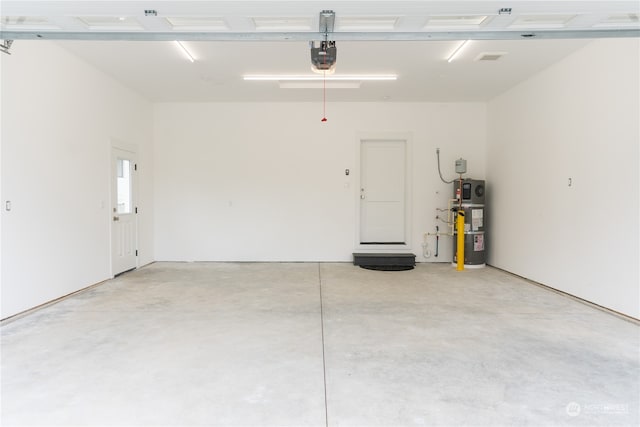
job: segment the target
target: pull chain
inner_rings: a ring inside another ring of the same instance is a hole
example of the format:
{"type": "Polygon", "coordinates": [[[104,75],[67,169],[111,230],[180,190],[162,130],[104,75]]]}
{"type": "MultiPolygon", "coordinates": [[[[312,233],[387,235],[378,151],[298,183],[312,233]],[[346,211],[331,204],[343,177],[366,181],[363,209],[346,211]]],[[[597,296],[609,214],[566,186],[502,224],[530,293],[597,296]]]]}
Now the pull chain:
{"type": "Polygon", "coordinates": [[[328,121],[327,120],[326,115],[326,71],[323,71],[323,117],[321,121],[324,122],[328,121]]]}
{"type": "Polygon", "coordinates": [[[327,122],[326,113],[326,59],[328,46],[327,39],[327,34],[325,34],[324,54],[323,58],[323,62],[325,66],[323,70],[323,117],[320,122],[327,122]]]}

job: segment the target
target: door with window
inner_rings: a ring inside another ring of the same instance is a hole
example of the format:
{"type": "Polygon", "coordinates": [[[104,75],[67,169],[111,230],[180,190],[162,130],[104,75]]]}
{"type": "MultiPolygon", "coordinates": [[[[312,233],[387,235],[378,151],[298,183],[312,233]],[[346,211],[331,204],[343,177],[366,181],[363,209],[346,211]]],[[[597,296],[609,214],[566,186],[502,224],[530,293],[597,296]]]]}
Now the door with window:
{"type": "Polygon", "coordinates": [[[369,245],[392,245],[405,244],[406,240],[405,232],[406,204],[406,140],[362,140],[360,150],[361,161],[360,214],[360,244],[369,245]]]}
{"type": "Polygon", "coordinates": [[[112,151],[111,219],[112,249],[112,276],[137,268],[137,223],[136,218],[137,208],[135,204],[135,177],[137,170],[136,157],[135,153],[114,147],[112,151]]]}

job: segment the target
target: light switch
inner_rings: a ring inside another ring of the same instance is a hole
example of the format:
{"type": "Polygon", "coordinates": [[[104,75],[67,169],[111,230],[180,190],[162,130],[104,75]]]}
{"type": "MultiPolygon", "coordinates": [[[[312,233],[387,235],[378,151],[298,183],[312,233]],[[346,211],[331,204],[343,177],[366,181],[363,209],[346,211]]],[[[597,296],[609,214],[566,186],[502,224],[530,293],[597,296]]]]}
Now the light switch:
{"type": "Polygon", "coordinates": [[[11,201],[6,201],[5,206],[6,211],[11,211],[12,205],[11,206],[11,201]]]}

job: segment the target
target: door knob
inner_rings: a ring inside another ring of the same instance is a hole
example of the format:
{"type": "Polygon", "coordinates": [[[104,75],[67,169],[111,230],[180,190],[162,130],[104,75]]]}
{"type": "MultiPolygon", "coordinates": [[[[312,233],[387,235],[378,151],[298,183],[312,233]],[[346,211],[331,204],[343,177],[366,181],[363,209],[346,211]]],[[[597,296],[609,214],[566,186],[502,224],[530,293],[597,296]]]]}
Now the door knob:
{"type": "Polygon", "coordinates": [[[113,219],[113,221],[119,221],[119,217],[118,216],[114,216],[113,219]]]}

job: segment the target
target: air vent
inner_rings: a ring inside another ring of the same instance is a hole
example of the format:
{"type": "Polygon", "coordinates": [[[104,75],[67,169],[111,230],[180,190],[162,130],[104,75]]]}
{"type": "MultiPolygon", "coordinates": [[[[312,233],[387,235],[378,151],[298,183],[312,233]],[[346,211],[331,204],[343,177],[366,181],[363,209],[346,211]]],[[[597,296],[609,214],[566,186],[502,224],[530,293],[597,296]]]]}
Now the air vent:
{"type": "Polygon", "coordinates": [[[506,52],[482,52],[473,60],[476,61],[496,61],[500,59],[502,57],[508,53],[506,52]]]}

